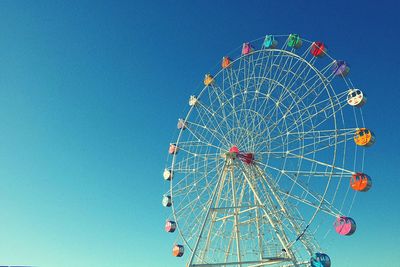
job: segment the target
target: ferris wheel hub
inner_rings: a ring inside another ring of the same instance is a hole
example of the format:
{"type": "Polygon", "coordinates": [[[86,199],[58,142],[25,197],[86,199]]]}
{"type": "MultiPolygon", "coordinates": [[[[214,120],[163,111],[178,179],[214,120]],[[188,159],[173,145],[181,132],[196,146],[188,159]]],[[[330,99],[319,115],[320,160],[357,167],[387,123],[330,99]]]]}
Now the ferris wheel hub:
{"type": "Polygon", "coordinates": [[[237,146],[235,145],[233,146],[229,149],[230,154],[231,153],[237,153],[235,154],[239,153],[239,150],[237,146]]]}
{"type": "Polygon", "coordinates": [[[236,145],[234,145],[228,150],[230,151],[226,153],[226,157],[231,159],[235,159],[237,158],[239,159],[246,164],[252,164],[254,161],[254,153],[252,153],[240,151],[236,145]]]}

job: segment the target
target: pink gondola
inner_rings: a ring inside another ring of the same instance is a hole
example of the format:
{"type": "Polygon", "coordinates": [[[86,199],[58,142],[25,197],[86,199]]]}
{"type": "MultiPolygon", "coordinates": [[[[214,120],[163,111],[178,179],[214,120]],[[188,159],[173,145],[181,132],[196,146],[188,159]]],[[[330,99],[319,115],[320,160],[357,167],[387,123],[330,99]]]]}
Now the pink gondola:
{"type": "Polygon", "coordinates": [[[166,221],[165,227],[165,231],[168,232],[172,233],[173,232],[176,230],[176,222],[168,220],[169,221],[166,221]]]}
{"type": "Polygon", "coordinates": [[[180,129],[185,130],[186,128],[186,124],[184,120],[183,119],[179,119],[178,121],[177,128],[180,129]]]}
{"type": "Polygon", "coordinates": [[[170,144],[169,151],[168,150],[169,154],[177,154],[179,150],[177,146],[175,145],[177,144],[170,144]]]}
{"type": "Polygon", "coordinates": [[[356,225],[355,221],[352,218],[348,217],[342,216],[338,218],[337,219],[334,224],[335,230],[338,234],[343,235],[352,235],[356,230],[356,225]]]}
{"type": "Polygon", "coordinates": [[[246,42],[248,43],[243,43],[242,50],[242,55],[246,55],[250,54],[253,50],[253,49],[250,43],[246,42]]]}

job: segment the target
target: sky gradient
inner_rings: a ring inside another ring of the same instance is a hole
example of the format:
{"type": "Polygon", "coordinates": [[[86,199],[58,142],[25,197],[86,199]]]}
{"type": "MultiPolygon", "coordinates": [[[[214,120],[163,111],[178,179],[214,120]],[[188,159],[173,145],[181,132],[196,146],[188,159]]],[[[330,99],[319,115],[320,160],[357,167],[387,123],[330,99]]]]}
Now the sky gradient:
{"type": "Polygon", "coordinates": [[[184,261],[171,256],[172,237],[163,232],[166,213],[160,202],[165,186],[162,176],[168,145],[176,132],[176,119],[183,116],[188,97],[200,91],[204,73],[215,71],[221,57],[247,41],[269,34],[299,33],[307,39],[324,41],[335,56],[345,59],[351,64],[351,81],[368,94],[368,105],[363,111],[366,122],[377,136],[377,143],[367,151],[366,168],[374,183],[368,195],[359,196],[353,211],[358,223],[357,233],[350,238],[331,239],[333,249],[327,253],[332,257],[332,266],[373,267],[377,266],[396,267],[399,261],[393,261],[393,254],[400,241],[400,216],[397,169],[400,164],[400,139],[395,137],[399,131],[400,57],[396,51],[400,40],[398,17],[399,3],[395,1],[383,1],[373,4],[363,1],[331,1],[326,4],[312,1],[120,1],[0,1],[0,203],[0,265],[31,265],[44,267],[117,266],[168,267],[185,265],[184,261]]]}

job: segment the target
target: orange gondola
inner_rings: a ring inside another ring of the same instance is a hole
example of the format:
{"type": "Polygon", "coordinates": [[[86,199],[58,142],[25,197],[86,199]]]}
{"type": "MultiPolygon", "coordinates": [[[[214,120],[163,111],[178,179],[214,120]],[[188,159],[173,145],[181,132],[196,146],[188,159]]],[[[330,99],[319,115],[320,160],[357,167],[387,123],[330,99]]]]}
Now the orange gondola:
{"type": "Polygon", "coordinates": [[[231,63],[232,63],[231,59],[228,57],[224,57],[223,56],[221,65],[223,69],[225,69],[231,67],[231,63]]]}
{"type": "Polygon", "coordinates": [[[184,253],[184,249],[183,245],[174,245],[173,250],[172,252],[173,256],[178,257],[182,257],[184,253]]]}
{"type": "Polygon", "coordinates": [[[369,147],[375,143],[375,137],[374,135],[369,129],[365,128],[361,128],[357,130],[354,136],[354,140],[356,144],[356,145],[369,147]]]}
{"type": "Polygon", "coordinates": [[[367,175],[363,173],[358,172],[358,173],[353,174],[351,180],[350,179],[350,184],[353,190],[364,192],[368,191],[371,187],[372,186],[372,182],[371,178],[367,175]]]}

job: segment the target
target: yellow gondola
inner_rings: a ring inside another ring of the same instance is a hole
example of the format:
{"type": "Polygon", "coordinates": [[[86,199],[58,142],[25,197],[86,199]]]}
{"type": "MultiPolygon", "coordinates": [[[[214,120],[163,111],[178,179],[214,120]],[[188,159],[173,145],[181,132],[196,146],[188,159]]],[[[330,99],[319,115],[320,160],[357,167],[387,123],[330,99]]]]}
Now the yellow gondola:
{"type": "Polygon", "coordinates": [[[364,146],[368,147],[374,144],[375,142],[375,137],[374,135],[369,129],[365,128],[361,128],[357,130],[354,136],[354,140],[357,146],[364,146]]]}
{"type": "Polygon", "coordinates": [[[214,83],[214,79],[212,75],[210,74],[206,74],[204,80],[204,84],[205,86],[209,86],[213,84],[214,83]]]}

